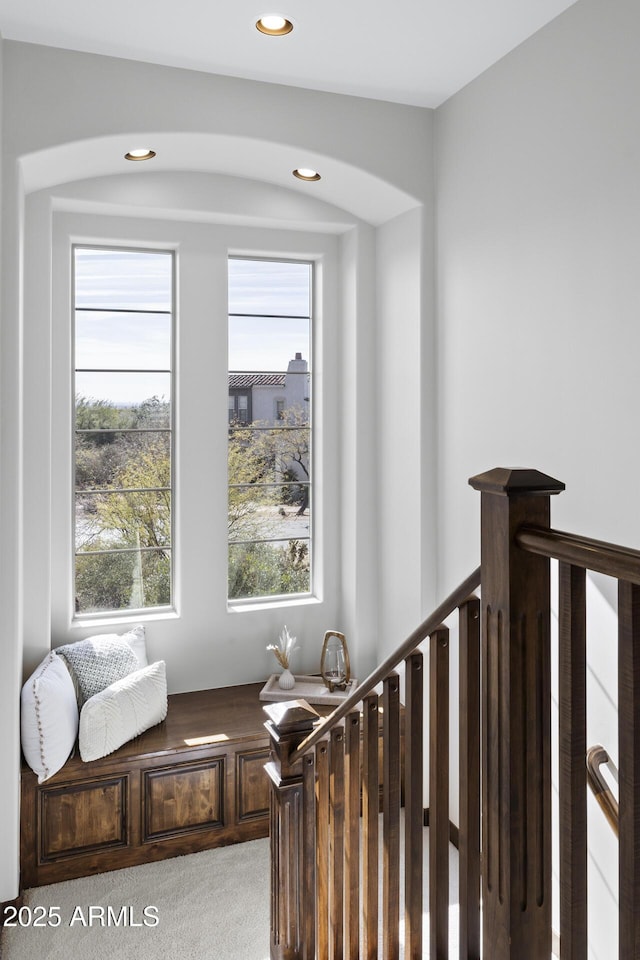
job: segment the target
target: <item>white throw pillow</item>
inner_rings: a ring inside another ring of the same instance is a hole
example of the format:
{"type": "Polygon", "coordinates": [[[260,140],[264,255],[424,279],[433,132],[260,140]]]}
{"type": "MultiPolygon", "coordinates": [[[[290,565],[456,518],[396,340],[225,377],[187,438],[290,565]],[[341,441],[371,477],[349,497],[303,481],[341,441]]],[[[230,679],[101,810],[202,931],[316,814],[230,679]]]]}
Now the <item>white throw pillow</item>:
{"type": "Polygon", "coordinates": [[[90,698],[107,687],[139,669],[138,659],[129,644],[116,635],[105,635],[86,639],[58,647],[56,653],[65,660],[79,694],[78,703],[80,707],[90,698]]]}
{"type": "Polygon", "coordinates": [[[55,774],[65,763],[73,749],[78,731],[78,710],[73,682],[65,664],[53,651],[42,662],[23,686],[21,696],[21,737],[23,753],[27,762],[41,783],[55,774]]]}
{"type": "MultiPolygon", "coordinates": [[[[123,634],[98,634],[85,639],[95,644],[99,648],[115,640],[119,642],[124,641],[131,649],[137,660],[137,666],[130,665],[130,672],[148,665],[148,659],[146,645],[145,628],[144,624],[138,624],[123,634]]],[[[87,698],[80,685],[78,677],[70,661],[64,655],[64,648],[57,648],[69,671],[74,685],[79,710],[87,698]]],[[[112,677],[110,682],[115,682],[116,677],[112,677]]],[[[75,641],[81,644],[86,641],[75,641]]],[[[95,689],[92,693],[99,692],[95,689]]]]}
{"type": "Polygon", "coordinates": [[[95,695],[84,704],[80,716],[79,744],[82,761],[95,760],[110,754],[122,745],[164,719],[167,712],[167,693],[165,661],[158,661],[119,680],[95,695]]]}
{"type": "Polygon", "coordinates": [[[148,665],[148,659],[146,645],[145,626],[142,624],[137,624],[125,633],[121,634],[100,634],[86,638],[99,642],[105,640],[119,639],[126,642],[131,648],[136,656],[140,668],[144,667],[148,665]]]}
{"type": "Polygon", "coordinates": [[[133,627],[126,633],[121,635],[121,639],[125,641],[130,645],[138,660],[140,668],[148,666],[145,632],[145,627],[142,623],[133,627]]]}

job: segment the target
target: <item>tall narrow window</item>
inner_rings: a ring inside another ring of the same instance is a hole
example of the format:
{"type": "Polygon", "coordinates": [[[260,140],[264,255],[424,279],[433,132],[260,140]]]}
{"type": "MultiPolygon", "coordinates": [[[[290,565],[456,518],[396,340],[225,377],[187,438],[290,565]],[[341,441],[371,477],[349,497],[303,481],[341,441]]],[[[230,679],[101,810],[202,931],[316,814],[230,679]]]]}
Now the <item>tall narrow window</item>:
{"type": "Polygon", "coordinates": [[[75,385],[74,495],[75,499],[75,614],[168,606],[172,601],[172,532],[171,487],[172,435],[171,430],[173,295],[173,255],[169,252],[80,246],[74,248],[75,385]]]}
{"type": "Polygon", "coordinates": [[[229,352],[228,527],[229,549],[228,590],[230,600],[305,594],[311,593],[311,470],[311,300],[312,267],[311,263],[232,258],[229,263],[229,352]]]}

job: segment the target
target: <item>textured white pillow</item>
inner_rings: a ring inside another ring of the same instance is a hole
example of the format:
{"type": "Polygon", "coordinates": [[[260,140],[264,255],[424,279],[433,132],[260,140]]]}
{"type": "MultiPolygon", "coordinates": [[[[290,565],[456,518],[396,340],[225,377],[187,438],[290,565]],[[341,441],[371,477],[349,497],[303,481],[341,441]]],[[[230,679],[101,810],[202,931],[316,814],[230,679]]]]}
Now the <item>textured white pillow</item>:
{"type": "MultiPolygon", "coordinates": [[[[145,628],[144,624],[138,624],[123,634],[98,634],[85,639],[94,643],[98,650],[106,641],[107,645],[114,640],[119,642],[124,641],[132,651],[137,661],[137,667],[131,665],[130,672],[148,665],[148,660],[146,647],[145,628]]],[[[58,650],[71,676],[75,691],[79,710],[87,698],[82,689],[77,675],[71,663],[64,655],[64,646],[58,650]]],[[[86,641],[76,641],[76,643],[86,643],[86,641]]],[[[112,683],[116,678],[112,677],[112,683]]]]}
{"type": "Polygon", "coordinates": [[[66,662],[79,695],[79,706],[105,688],[139,669],[138,659],[129,644],[116,635],[99,637],[93,637],[58,647],[56,651],[66,662]]]}
{"type": "Polygon", "coordinates": [[[83,706],[80,715],[79,745],[82,761],[95,760],[111,753],[123,744],[164,719],[167,712],[167,693],[165,661],[159,661],[119,680],[90,698],[83,706]]]}
{"type": "Polygon", "coordinates": [[[78,710],[74,687],[68,669],[62,660],[53,651],[42,662],[23,686],[21,696],[21,737],[23,753],[28,764],[37,775],[40,783],[54,775],[65,763],[73,749],[78,731],[78,710]]]}
{"type": "Polygon", "coordinates": [[[101,634],[92,636],[86,639],[98,641],[117,639],[124,641],[131,647],[138,661],[139,667],[144,667],[148,665],[146,645],[145,628],[144,624],[137,624],[125,633],[121,634],[101,634]]]}

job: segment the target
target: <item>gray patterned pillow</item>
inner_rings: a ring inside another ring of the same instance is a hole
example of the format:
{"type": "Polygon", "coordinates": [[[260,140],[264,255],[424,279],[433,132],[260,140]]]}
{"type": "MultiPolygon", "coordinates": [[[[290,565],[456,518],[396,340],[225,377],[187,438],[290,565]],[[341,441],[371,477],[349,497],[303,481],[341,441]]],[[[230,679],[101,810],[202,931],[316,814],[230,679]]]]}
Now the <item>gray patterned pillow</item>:
{"type": "Polygon", "coordinates": [[[79,707],[96,694],[120,679],[139,669],[138,659],[128,643],[116,636],[103,636],[84,640],[56,648],[56,653],[63,657],[69,668],[78,691],[79,707]]]}

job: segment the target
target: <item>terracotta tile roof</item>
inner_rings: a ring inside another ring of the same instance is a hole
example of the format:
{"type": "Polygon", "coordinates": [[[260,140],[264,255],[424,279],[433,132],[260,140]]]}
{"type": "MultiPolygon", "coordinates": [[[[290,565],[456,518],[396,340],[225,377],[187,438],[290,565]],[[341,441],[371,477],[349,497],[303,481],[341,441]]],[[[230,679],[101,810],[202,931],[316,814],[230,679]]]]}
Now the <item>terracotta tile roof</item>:
{"type": "Polygon", "coordinates": [[[229,388],[235,388],[259,386],[284,386],[285,382],[285,373],[238,373],[236,374],[229,374],[228,381],[229,388]]]}

